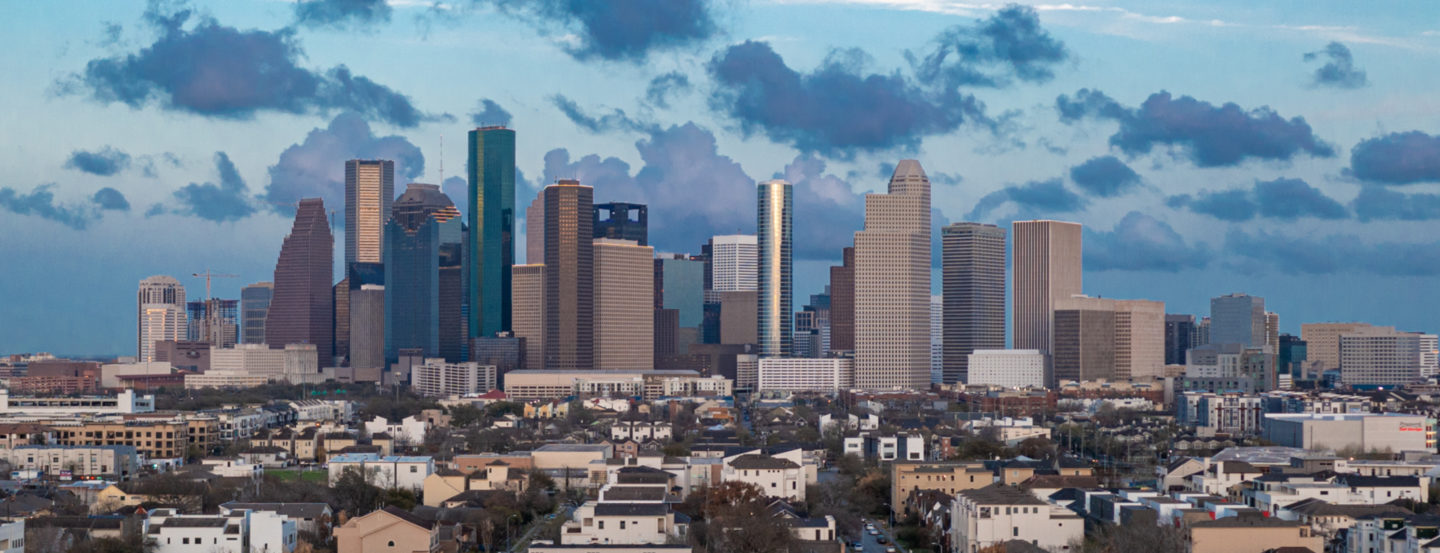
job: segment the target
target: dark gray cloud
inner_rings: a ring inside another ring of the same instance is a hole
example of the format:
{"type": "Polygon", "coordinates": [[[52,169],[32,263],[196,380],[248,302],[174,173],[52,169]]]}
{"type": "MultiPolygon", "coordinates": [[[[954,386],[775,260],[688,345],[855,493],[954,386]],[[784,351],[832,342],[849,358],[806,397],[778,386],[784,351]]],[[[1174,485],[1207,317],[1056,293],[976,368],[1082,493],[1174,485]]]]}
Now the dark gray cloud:
{"type": "Polygon", "coordinates": [[[1366,273],[1385,276],[1432,276],[1440,271],[1440,243],[1368,242],[1355,235],[1303,236],[1288,236],[1258,231],[1252,234],[1233,228],[1226,236],[1225,251],[1246,263],[1239,267],[1254,270],[1275,270],[1290,274],[1366,273]]]}
{"type": "Polygon", "coordinates": [[[129,211],[131,207],[125,196],[119,191],[112,187],[105,187],[100,189],[92,196],[91,200],[100,210],[129,211]]]}
{"type": "Polygon", "coordinates": [[[1085,117],[1116,120],[1120,128],[1109,139],[1110,145],[1131,156],[1150,153],[1156,146],[1173,148],[1199,167],[1234,166],[1248,160],[1288,161],[1301,154],[1317,157],[1335,156],[1334,148],[1320,140],[1302,117],[1285,119],[1267,106],[1246,111],[1233,102],[1218,106],[1186,96],[1175,98],[1168,92],[1154,93],[1136,109],[1125,108],[1101,92],[1082,88],[1073,98],[1061,94],[1056,102],[1062,122],[1071,123],[1085,117]]]}
{"type": "Polygon", "coordinates": [[[679,72],[670,72],[654,77],[649,83],[646,90],[646,101],[652,105],[664,109],[670,107],[670,99],[676,95],[688,92],[691,88],[691,84],[687,76],[679,72]]]}
{"type": "Polygon", "coordinates": [[[101,176],[112,176],[127,168],[131,161],[131,156],[124,152],[107,145],[102,150],[94,151],[77,150],[72,153],[63,167],[101,176]]]}
{"type": "Polygon", "coordinates": [[[511,114],[497,103],[490,99],[486,98],[481,100],[474,111],[470,114],[472,123],[476,126],[486,126],[497,125],[508,126],[512,119],[511,114]]]}
{"type": "Polygon", "coordinates": [[[343,28],[356,28],[389,21],[393,10],[385,0],[297,0],[294,7],[296,23],[301,26],[316,28],[324,27],[343,28]]]}
{"type": "Polygon", "coordinates": [[[1346,173],[1359,179],[1376,183],[1401,185],[1422,182],[1440,182],[1440,137],[1417,131],[1398,132],[1360,141],[1351,151],[1351,166],[1346,173]]]}
{"type": "Polygon", "coordinates": [[[1081,164],[1070,168],[1070,178],[1081,190],[1090,195],[1100,197],[1116,197],[1140,186],[1141,182],[1139,175],[1124,162],[1113,156],[1106,155],[1092,158],[1081,164]]]}
{"type": "Polygon", "coordinates": [[[1330,42],[1324,49],[1314,52],[1305,53],[1303,59],[1307,62],[1324,59],[1325,63],[1314,71],[1311,83],[1315,86],[1324,86],[1351,89],[1364,87],[1368,84],[1365,71],[1356,67],[1350,50],[1344,45],[1338,42],[1330,42]]]}
{"type": "MultiPolygon", "coordinates": [[[[805,259],[832,259],[837,257],[843,248],[853,244],[853,233],[864,228],[864,197],[854,191],[849,182],[835,175],[826,173],[826,161],[812,154],[799,154],[776,176],[793,184],[793,223],[794,257],[805,259]]],[[[873,180],[876,188],[883,191],[885,181],[873,180]]],[[[892,174],[886,173],[881,178],[887,181],[892,174]]]]}
{"type": "Polygon", "coordinates": [[[616,131],[643,133],[654,133],[660,131],[660,126],[631,117],[620,109],[613,109],[601,115],[590,115],[574,101],[563,95],[557,94],[549,97],[550,102],[566,116],[574,124],[592,133],[606,133],[616,131]]]}
{"type": "Polygon", "coordinates": [[[247,185],[226,153],[217,151],[214,157],[219,182],[191,183],[172,193],[177,206],[167,212],[194,216],[214,222],[224,222],[242,219],[251,215],[258,211],[255,199],[251,196],[247,185]]]}
{"type": "Polygon", "coordinates": [[[1054,78],[1053,67],[1069,59],[1069,54],[1064,44],[1041,27],[1036,11],[1031,7],[1012,5],[1000,10],[989,18],[974,25],[958,25],[942,31],[933,41],[932,48],[920,55],[907,53],[915,70],[916,78],[922,82],[949,88],[968,86],[1003,87],[1017,80],[1029,82],[1045,82],[1054,78]]]}
{"type": "Polygon", "coordinates": [[[578,43],[567,47],[567,52],[578,60],[600,59],[639,62],[652,52],[696,45],[714,36],[718,31],[710,0],[634,0],[612,1],[558,0],[475,0],[481,4],[494,5],[503,12],[531,21],[544,33],[573,32],[578,38],[578,43]]]}
{"type": "Polygon", "coordinates": [[[257,112],[272,111],[299,114],[351,110],[372,119],[403,127],[413,127],[426,120],[447,118],[421,113],[406,95],[352,73],[343,65],[321,72],[298,66],[303,53],[293,29],[285,28],[274,31],[244,30],[222,25],[212,18],[196,16],[187,8],[164,14],[152,6],[145,16],[158,35],[154,42],[134,53],[90,60],[83,71],[57,84],[61,94],[84,94],[101,103],[123,103],[135,109],[154,104],[164,109],[223,119],[251,119],[257,112]],[[193,18],[195,25],[185,28],[193,18]]]}
{"type": "Polygon", "coordinates": [[[983,196],[965,219],[971,221],[985,220],[994,210],[1007,203],[1014,204],[1022,213],[1062,213],[1078,211],[1085,206],[1086,202],[1082,197],[1066,188],[1061,180],[1057,178],[1043,181],[1034,181],[1021,185],[1010,185],[983,196]]]}
{"type": "Polygon", "coordinates": [[[1219,191],[1200,191],[1194,196],[1183,194],[1166,198],[1169,206],[1211,216],[1225,221],[1245,221],[1257,217],[1290,220],[1301,218],[1314,218],[1332,220],[1349,218],[1349,212],[1343,205],[1302,179],[1281,178],[1270,181],[1256,181],[1252,189],[1235,189],[1219,191]]]}
{"type": "Polygon", "coordinates": [[[344,204],[344,161],[352,159],[384,159],[394,161],[398,193],[403,184],[424,175],[424,157],[420,149],[401,136],[376,136],[367,122],[357,114],[347,112],[336,116],[325,128],[315,128],[309,132],[302,143],[291,145],[283,151],[277,163],[268,169],[270,181],[262,197],[271,204],[272,208],[283,214],[292,214],[295,203],[302,198],[321,197],[328,209],[341,209],[344,204]]]}
{"type": "Polygon", "coordinates": [[[975,97],[952,90],[934,91],[898,73],[868,73],[863,53],[857,50],[834,52],[814,71],[805,75],[787,66],[782,58],[766,43],[749,41],[727,48],[711,60],[708,69],[718,85],[710,99],[713,108],[738,122],[741,130],[747,135],[762,133],[774,141],[791,144],[802,151],[837,157],[852,157],[856,151],[880,151],[898,147],[913,150],[924,136],[951,132],[967,121],[989,125],[983,106],[975,97]]]}
{"type": "Polygon", "coordinates": [[[1440,219],[1440,194],[1424,193],[1416,193],[1408,194],[1395,191],[1379,185],[1364,185],[1357,197],[1350,204],[1360,221],[1387,220],[1422,221],[1440,219]]]}
{"type": "Polygon", "coordinates": [[[1182,270],[1203,268],[1212,260],[1213,254],[1203,243],[1187,244],[1184,238],[1169,225],[1148,215],[1132,210],[1110,231],[1095,231],[1087,227],[1084,231],[1084,263],[1086,269],[1099,271],[1112,270],[1177,272],[1182,270]]]}

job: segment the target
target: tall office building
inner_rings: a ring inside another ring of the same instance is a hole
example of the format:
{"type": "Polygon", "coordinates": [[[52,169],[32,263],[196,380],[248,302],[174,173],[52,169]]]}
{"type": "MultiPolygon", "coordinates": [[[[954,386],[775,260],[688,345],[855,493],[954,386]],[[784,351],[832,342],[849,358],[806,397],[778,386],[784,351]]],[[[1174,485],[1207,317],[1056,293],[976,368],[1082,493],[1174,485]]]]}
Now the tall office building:
{"type": "Polygon", "coordinates": [[[385,353],[387,361],[396,361],[403,349],[419,349],[424,357],[444,357],[451,362],[459,362],[461,301],[459,290],[459,273],[462,243],[462,226],[458,210],[438,185],[411,183],[393,205],[391,216],[386,225],[385,262],[385,353]]]}
{"type": "Polygon", "coordinates": [[[1053,304],[1056,300],[1082,294],[1082,226],[1078,223],[1044,220],[1014,222],[1012,227],[1013,287],[1013,324],[1012,340],[1014,349],[1034,349],[1051,354],[1053,346],[1052,322],[1053,316],[1053,304]]]}
{"type": "Polygon", "coordinates": [[[542,189],[531,202],[526,210],[526,264],[543,264],[544,258],[544,244],[545,240],[544,227],[544,194],[542,189]]]}
{"type": "Polygon", "coordinates": [[[1304,378],[1304,366],[1307,360],[1307,343],[1299,337],[1288,334],[1281,334],[1278,339],[1277,362],[1277,370],[1279,374],[1289,375],[1292,380],[1304,378]]]}
{"type": "Polygon", "coordinates": [[[674,309],[678,311],[678,324],[680,328],[698,330],[703,321],[704,291],[704,260],[682,254],[658,253],[654,262],[654,293],[657,308],[674,309]]]}
{"type": "Polygon", "coordinates": [[[349,323],[348,328],[350,333],[349,366],[357,368],[385,368],[385,343],[384,322],[385,290],[383,285],[371,284],[363,284],[356,288],[349,289],[349,323]]]}
{"type": "Polygon", "coordinates": [[[1396,332],[1396,326],[1379,326],[1358,322],[1348,323],[1306,323],[1301,325],[1301,338],[1306,344],[1307,362],[1317,374],[1330,370],[1341,368],[1340,337],[1346,335],[1388,335],[1396,332]]]}
{"type": "Polygon", "coordinates": [[[1073,296],[1054,300],[1052,362],[1054,375],[1048,382],[1052,387],[1070,381],[1117,380],[1145,379],[1163,376],[1164,359],[1164,303],[1144,300],[1122,300],[1073,296]]]}
{"type": "Polygon", "coordinates": [[[544,188],[545,222],[545,301],[544,364],[546,369],[569,370],[594,368],[593,289],[593,188],[572,180],[561,180],[544,188]]]}
{"type": "Polygon", "coordinates": [[[469,132],[468,155],[468,197],[467,211],[469,239],[466,258],[469,265],[467,276],[468,334],[472,337],[493,336],[498,332],[511,330],[512,268],[514,264],[515,160],[515,131],[500,126],[480,127],[469,132]]]}
{"type": "Polygon", "coordinates": [[[1261,348],[1267,344],[1267,330],[1264,298],[1251,296],[1244,294],[1231,294],[1211,299],[1211,307],[1210,344],[1238,343],[1248,347],[1261,348]]]}
{"type": "Polygon", "coordinates": [[[1393,387],[1416,383],[1422,380],[1422,334],[1406,332],[1381,332],[1373,330],[1365,333],[1340,335],[1339,342],[1341,383],[1348,386],[1372,387],[1393,387]]]}
{"type": "Polygon", "coordinates": [[[969,355],[977,350],[999,350],[1005,348],[1005,248],[1006,230],[993,225],[963,222],[945,226],[942,231],[943,363],[942,384],[967,383],[969,355]]]}
{"type": "Polygon", "coordinates": [[[916,160],[902,160],[897,165],[885,194],[866,194],[864,230],[855,233],[854,329],[856,386],[865,389],[900,387],[927,390],[930,382],[930,345],[929,316],[931,289],[931,226],[930,181],[916,160]]]}
{"type": "Polygon", "coordinates": [[[225,348],[233,347],[239,339],[238,301],[215,298],[205,300],[190,301],[187,305],[187,340],[194,342],[202,342],[216,347],[225,348]]]}
{"type": "Polygon", "coordinates": [[[1192,338],[1195,332],[1195,319],[1193,315],[1185,314],[1165,314],[1165,335],[1164,364],[1169,365],[1185,365],[1186,351],[1193,347],[1192,338]]]}
{"type": "Polygon", "coordinates": [[[620,202],[596,204],[593,208],[593,228],[594,238],[605,238],[634,241],[641,246],[648,246],[648,218],[646,205],[620,202]]]}
{"type": "Polygon", "coordinates": [[[1265,332],[1266,336],[1265,345],[1271,347],[1271,350],[1278,352],[1279,342],[1279,329],[1280,323],[1278,313],[1266,311],[1265,314],[1265,332]]]}
{"type": "Polygon", "coordinates": [[[544,344],[546,304],[545,299],[545,264],[526,264],[513,267],[512,276],[513,280],[512,323],[514,336],[524,340],[524,368],[530,370],[545,369],[544,344]]]}
{"type": "Polygon", "coordinates": [[[332,290],[333,300],[333,312],[332,331],[335,338],[333,356],[339,366],[349,366],[348,362],[350,355],[350,299],[351,285],[350,278],[347,276],[333,286],[332,290]]]}
{"type": "MultiPolygon", "coordinates": [[[[330,231],[323,201],[318,198],[306,198],[299,202],[291,232],[284,240],[274,273],[274,293],[266,320],[266,343],[272,347],[304,343],[312,344],[326,358],[334,349],[333,326],[333,294],[332,290],[334,241],[330,231]]],[[[328,366],[329,359],[324,359],[321,366],[328,366]]]]}
{"type": "Polygon", "coordinates": [[[185,288],[177,279],[169,276],[157,275],[139,281],[137,296],[137,359],[142,362],[155,361],[155,341],[181,341],[186,339],[187,330],[185,288]]]}
{"type": "Polygon", "coordinates": [[[345,161],[345,257],[346,267],[355,262],[378,263],[383,261],[384,226],[389,216],[394,195],[394,162],[387,160],[355,160],[345,161]]]}
{"type": "Polygon", "coordinates": [[[714,236],[710,241],[710,289],[715,293],[727,292],[754,291],[758,289],[759,264],[758,257],[758,236],[738,234],[714,236]]]}
{"type": "Polygon", "coordinates": [[[792,235],[793,189],[791,184],[783,180],[769,180],[758,184],[757,191],[758,297],[759,353],[762,357],[789,355],[792,349],[793,332],[792,285],[792,235]]]}
{"type": "Polygon", "coordinates": [[[1191,336],[1191,348],[1197,347],[1210,344],[1210,333],[1211,321],[1210,317],[1206,316],[1196,322],[1194,329],[1191,336]]]}
{"type": "Polygon", "coordinates": [[[931,355],[930,374],[931,384],[943,384],[944,376],[944,325],[943,321],[944,307],[943,296],[931,296],[930,309],[930,351],[931,355]]]}
{"type": "Polygon", "coordinates": [[[650,370],[654,368],[654,342],[653,285],[650,281],[653,263],[653,249],[630,240],[598,238],[593,241],[594,271],[594,353],[596,368],[607,370],[650,370]]]}
{"type": "Polygon", "coordinates": [[[273,284],[269,282],[258,282],[242,288],[240,297],[241,337],[241,343],[256,344],[265,343],[265,321],[267,313],[273,294],[273,284]]]}
{"type": "Polygon", "coordinates": [[[842,265],[830,267],[831,323],[830,352],[842,351],[853,352],[855,348],[854,332],[855,312],[855,248],[847,247],[842,250],[842,265]]]}

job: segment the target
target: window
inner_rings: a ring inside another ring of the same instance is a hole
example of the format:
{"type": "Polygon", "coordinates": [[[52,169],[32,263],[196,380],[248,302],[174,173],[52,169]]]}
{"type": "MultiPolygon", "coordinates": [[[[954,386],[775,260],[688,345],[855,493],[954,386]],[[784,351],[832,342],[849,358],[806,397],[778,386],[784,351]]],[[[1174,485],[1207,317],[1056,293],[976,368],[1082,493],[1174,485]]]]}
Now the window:
{"type": "Polygon", "coordinates": [[[621,531],[622,530],[626,529],[626,521],[623,521],[623,520],[619,522],[620,526],[621,531]]]}
{"type": "Polygon", "coordinates": [[[388,547],[393,547],[395,546],[395,542],[392,540],[393,541],[389,541],[387,544],[388,547]]]}
{"type": "Polygon", "coordinates": [[[597,528],[603,530],[604,528],[604,522],[604,520],[597,521],[597,528]]]}
{"type": "Polygon", "coordinates": [[[190,542],[190,539],[187,537],[183,538],[182,539],[182,544],[187,544],[187,546],[190,542]]]}
{"type": "Polygon", "coordinates": [[[418,471],[418,467],[413,465],[409,467],[411,473],[417,473],[418,471]]]}
{"type": "Polygon", "coordinates": [[[1012,527],[1012,536],[1014,537],[1018,537],[1018,527],[1012,527]]]}

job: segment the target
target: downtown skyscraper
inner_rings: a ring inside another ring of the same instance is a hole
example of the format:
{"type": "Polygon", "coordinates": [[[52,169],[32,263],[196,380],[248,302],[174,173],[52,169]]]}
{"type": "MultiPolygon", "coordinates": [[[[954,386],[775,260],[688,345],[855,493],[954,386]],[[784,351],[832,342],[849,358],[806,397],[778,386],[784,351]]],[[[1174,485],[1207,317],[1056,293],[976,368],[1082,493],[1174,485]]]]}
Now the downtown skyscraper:
{"type": "Polygon", "coordinates": [[[462,227],[458,211],[451,200],[436,185],[412,183],[394,204],[386,227],[384,267],[384,353],[386,361],[396,361],[402,349],[419,348],[425,357],[443,357],[450,362],[460,362],[462,341],[460,321],[461,312],[460,275],[462,241],[462,227]]]}
{"type": "MultiPolygon", "coordinates": [[[[468,156],[468,207],[467,212],[469,237],[466,294],[468,309],[468,330],[470,337],[494,336],[496,332],[511,330],[512,268],[514,261],[515,201],[515,132],[502,126],[488,126],[469,131],[468,156]]],[[[590,219],[588,208],[584,218],[590,219]]]]}
{"type": "Polygon", "coordinates": [[[543,340],[545,369],[573,370],[594,368],[594,319],[593,188],[572,180],[562,180],[543,189],[545,235],[544,292],[544,325],[543,340]]]}
{"type": "Polygon", "coordinates": [[[1267,345],[1267,317],[1264,298],[1239,293],[1211,298],[1211,310],[1210,343],[1215,344],[1237,343],[1249,347],[1260,348],[1267,345]]]}
{"type": "Polygon", "coordinates": [[[186,339],[187,331],[187,314],[185,288],[176,278],[163,275],[149,277],[140,281],[137,294],[137,359],[142,362],[155,361],[155,342],[168,340],[177,341],[186,339]]]}
{"type": "Polygon", "coordinates": [[[785,356],[791,354],[793,335],[792,285],[792,235],[793,189],[791,184],[783,180],[770,180],[758,184],[757,191],[758,266],[757,297],[759,356],[785,356]]]}
{"type": "Polygon", "coordinates": [[[383,259],[384,229],[386,221],[390,215],[394,192],[394,162],[387,160],[357,160],[345,161],[345,259],[347,270],[352,263],[381,263],[383,259]]]}
{"type": "Polygon", "coordinates": [[[896,166],[886,194],[866,194],[865,229],[855,233],[855,267],[854,280],[855,386],[864,389],[906,388],[926,390],[930,383],[931,209],[929,180],[918,161],[902,160],[896,166]]]}
{"type": "Polygon", "coordinates": [[[976,350],[996,350],[1005,348],[1005,281],[1006,273],[1005,250],[1006,230],[993,225],[963,222],[949,225],[942,229],[943,357],[942,384],[967,383],[969,355],[976,350]]]}
{"type": "Polygon", "coordinates": [[[323,201],[318,198],[307,198],[299,201],[291,232],[284,240],[274,273],[274,290],[266,321],[266,343],[275,348],[290,344],[306,343],[315,345],[323,365],[328,366],[334,347],[333,324],[334,312],[332,284],[334,239],[330,231],[323,201]]]}
{"type": "Polygon", "coordinates": [[[1012,340],[1014,349],[1034,349],[1048,354],[1053,351],[1053,314],[1055,302],[1082,293],[1082,226],[1077,223],[1046,220],[1014,221],[1012,238],[1013,280],[1013,325],[1012,340]]]}

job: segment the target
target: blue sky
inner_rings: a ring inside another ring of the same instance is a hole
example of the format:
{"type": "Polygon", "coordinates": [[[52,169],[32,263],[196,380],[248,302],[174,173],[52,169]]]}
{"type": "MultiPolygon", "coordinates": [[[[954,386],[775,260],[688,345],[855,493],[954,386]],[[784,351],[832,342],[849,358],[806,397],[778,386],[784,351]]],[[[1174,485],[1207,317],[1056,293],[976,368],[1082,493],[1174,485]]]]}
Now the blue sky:
{"type": "Polygon", "coordinates": [[[193,297],[203,296],[203,281],[185,276],[208,268],[242,276],[215,282],[215,295],[234,298],[245,283],[270,279],[294,198],[319,194],[335,210],[343,159],[378,156],[399,159],[397,181],[438,182],[443,149],[446,191],[461,190],[465,131],[477,122],[507,122],[518,131],[522,210],[537,184],[572,176],[596,187],[597,198],[646,202],[659,249],[694,252],[705,235],[754,229],[753,182],[780,175],[796,183],[796,297],[819,291],[829,266],[862,222],[863,192],[884,188],[886,168],[900,158],[918,158],[934,180],[934,206],[947,221],[999,222],[1038,217],[1078,221],[1087,225],[1085,290],[1095,296],[1164,300],[1170,312],[1205,313],[1211,296],[1238,291],[1264,296],[1288,332],[1309,321],[1357,320],[1437,331],[1440,195],[1440,72],[1440,8],[1425,2],[1376,6],[1342,2],[1098,2],[1016,5],[920,0],[632,0],[612,3],[563,0],[321,1],[238,0],[227,2],[17,3],[0,42],[8,56],[0,146],[0,352],[48,351],[67,354],[130,354],[134,348],[134,286],[153,273],[179,276],[193,297]]]}

